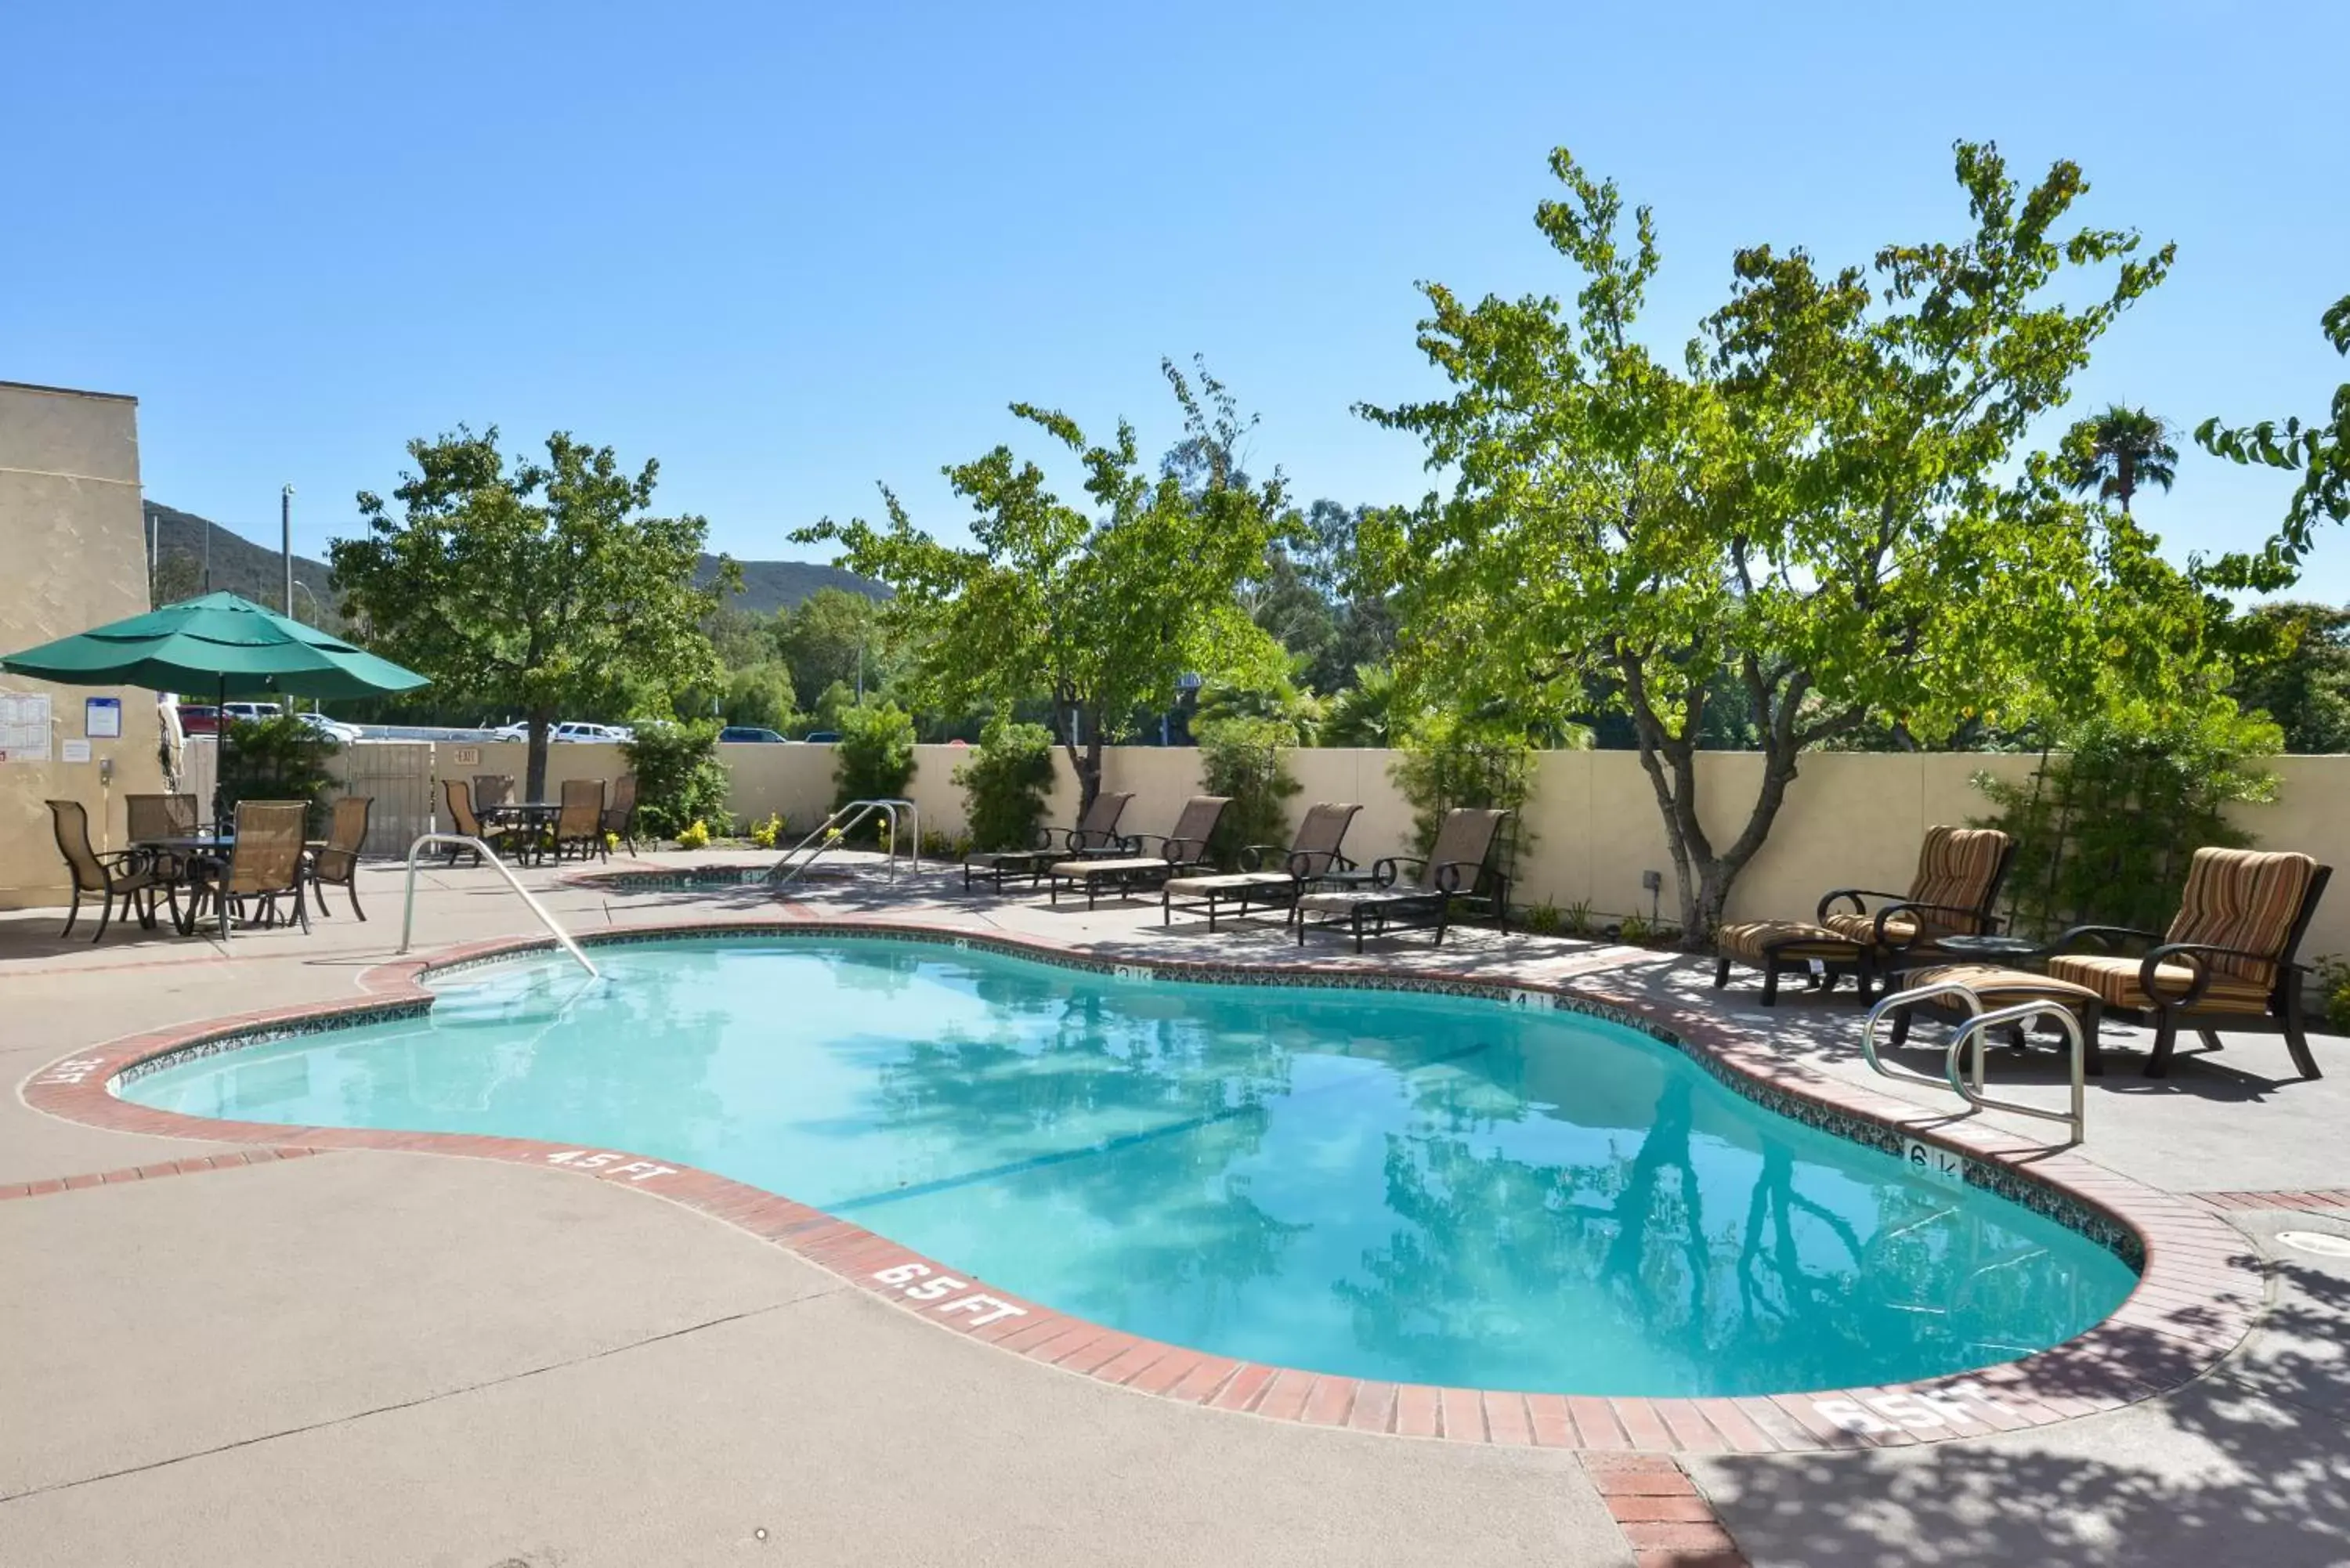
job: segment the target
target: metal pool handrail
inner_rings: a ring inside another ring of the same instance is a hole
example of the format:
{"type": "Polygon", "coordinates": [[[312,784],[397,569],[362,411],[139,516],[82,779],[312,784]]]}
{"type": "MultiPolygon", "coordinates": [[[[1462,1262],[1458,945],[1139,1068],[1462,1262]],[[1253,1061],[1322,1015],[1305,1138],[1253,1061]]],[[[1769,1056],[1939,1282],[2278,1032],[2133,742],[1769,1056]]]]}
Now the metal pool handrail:
{"type": "Polygon", "coordinates": [[[1972,1106],[2064,1122],[2069,1126],[2072,1144],[2085,1142],[2085,1039],[2079,1022],[2070,1008],[2050,999],[2033,999],[1986,1012],[1980,994],[1961,983],[1944,981],[1887,995],[1870,1009],[1863,1039],[1864,1054],[1872,1070],[1889,1078],[1952,1089],[1972,1106]],[[1986,1031],[2045,1016],[2057,1018],[2067,1039],[2070,1085],[2069,1110],[2059,1112],[2015,1101],[1989,1097],[1984,1093],[1986,1031]],[[1955,997],[1964,1002],[1970,1015],[1954,1033],[1947,1047],[1943,1079],[1885,1064],[1877,1054],[1877,1039],[1880,1020],[1892,1012],[1927,1002],[1955,997]],[[1960,1054],[1971,1041],[1974,1046],[1971,1086],[1961,1072],[1960,1054]]]}
{"type": "Polygon", "coordinates": [[[478,852],[484,863],[496,870],[562,949],[583,968],[591,979],[599,973],[573,938],[516,878],[512,871],[484,841],[475,836],[433,832],[417,836],[408,851],[402,934],[398,953],[408,954],[411,946],[418,859],[421,849],[432,845],[463,846],[478,852]]]}
{"type": "Polygon", "coordinates": [[[826,820],[788,850],[769,872],[764,881],[776,890],[787,886],[842,840],[847,831],[878,813],[887,815],[890,826],[890,842],[887,863],[890,880],[896,882],[901,845],[905,849],[911,870],[920,872],[920,810],[915,802],[899,796],[849,801],[836,809],[826,820]],[[795,861],[793,857],[820,839],[824,840],[806,860],[795,861]]]}

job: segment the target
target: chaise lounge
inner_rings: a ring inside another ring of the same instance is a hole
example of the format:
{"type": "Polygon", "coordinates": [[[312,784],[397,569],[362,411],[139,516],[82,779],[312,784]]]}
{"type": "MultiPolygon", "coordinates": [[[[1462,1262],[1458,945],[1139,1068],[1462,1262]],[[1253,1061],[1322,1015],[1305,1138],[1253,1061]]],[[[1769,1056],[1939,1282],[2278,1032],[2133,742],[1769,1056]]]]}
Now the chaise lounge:
{"type": "Polygon", "coordinates": [[[1123,840],[1127,855],[1062,861],[1050,867],[1051,900],[1055,907],[1062,888],[1084,888],[1088,910],[1094,909],[1100,891],[1107,887],[1123,897],[1140,887],[1156,887],[1182,871],[1208,865],[1208,845],[1230,797],[1193,796],[1186,803],[1170,835],[1133,835],[1123,840]],[[1142,854],[1143,846],[1155,839],[1162,847],[1158,854],[1142,854]]]}
{"type": "Polygon", "coordinates": [[[982,852],[966,856],[962,867],[965,890],[972,888],[974,871],[990,877],[993,891],[1001,893],[1006,876],[1025,876],[1032,887],[1057,859],[1120,854],[1126,848],[1116,829],[1132,793],[1099,792],[1074,828],[1039,828],[1035,846],[1027,849],[982,852]]]}
{"type": "Polygon", "coordinates": [[[1243,869],[1232,873],[1170,878],[1162,886],[1162,925],[1171,923],[1171,914],[1177,908],[1205,912],[1211,934],[1222,911],[1245,915],[1253,906],[1265,909],[1286,908],[1295,912],[1295,902],[1306,887],[1335,870],[1352,870],[1354,863],[1338,853],[1347,833],[1361,805],[1354,804],[1321,803],[1310,808],[1295,834],[1281,869],[1266,868],[1263,857],[1284,853],[1278,846],[1248,846],[1241,851],[1243,869]]]}
{"type": "Polygon", "coordinates": [[[1446,813],[1429,857],[1388,857],[1374,863],[1369,888],[1302,893],[1296,899],[1298,945],[1304,946],[1308,924],[1348,929],[1357,952],[1361,952],[1366,935],[1433,926],[1438,947],[1452,920],[1455,903],[1471,898],[1489,901],[1503,930],[1507,929],[1508,878],[1486,865],[1509,811],[1485,808],[1456,808],[1446,813]],[[1416,867],[1408,884],[1398,881],[1404,867],[1416,867]],[[1322,920],[1308,922],[1308,913],[1322,915],[1322,920]]]}
{"type": "Polygon", "coordinates": [[[1917,872],[1906,895],[1846,888],[1823,896],[1813,921],[1774,920],[1724,925],[1718,929],[1715,988],[1726,986],[1734,961],[1762,971],[1762,1004],[1775,1005],[1781,973],[1819,968],[1832,988],[1840,975],[1854,975],[1863,1004],[1870,999],[1876,977],[1932,950],[1943,936],[1989,934],[1997,923],[1991,912],[2012,855],[2012,843],[2002,831],[1934,826],[1921,843],[1917,872]],[[1883,900],[1872,912],[1868,900],[1883,900]]]}

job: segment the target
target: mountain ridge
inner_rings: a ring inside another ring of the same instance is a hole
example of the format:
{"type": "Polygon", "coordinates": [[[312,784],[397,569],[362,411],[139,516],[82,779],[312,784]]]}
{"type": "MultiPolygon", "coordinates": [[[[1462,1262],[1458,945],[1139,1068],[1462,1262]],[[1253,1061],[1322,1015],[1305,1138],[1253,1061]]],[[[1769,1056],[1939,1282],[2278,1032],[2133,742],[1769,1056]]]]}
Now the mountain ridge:
{"type": "MultiPolygon", "coordinates": [[[[169,600],[207,591],[204,575],[209,549],[210,591],[231,591],[267,607],[278,607],[284,593],[280,552],[202,516],[151,501],[143,503],[158,596],[169,600]]],[[[743,592],[726,597],[723,607],[762,616],[794,608],[822,587],[834,587],[876,598],[889,597],[883,585],[835,566],[802,560],[738,561],[745,583],[743,592]]],[[[293,560],[296,617],[331,630],[338,626],[331,569],[325,563],[297,554],[293,560]]],[[[697,563],[696,582],[706,586],[716,573],[718,557],[704,552],[697,563]]]]}

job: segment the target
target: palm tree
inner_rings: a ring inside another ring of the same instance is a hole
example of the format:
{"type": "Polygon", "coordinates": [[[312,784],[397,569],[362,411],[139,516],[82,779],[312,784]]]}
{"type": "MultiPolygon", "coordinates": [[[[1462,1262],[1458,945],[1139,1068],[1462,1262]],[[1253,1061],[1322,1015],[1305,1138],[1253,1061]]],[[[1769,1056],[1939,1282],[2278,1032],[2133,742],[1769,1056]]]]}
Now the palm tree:
{"type": "Polygon", "coordinates": [[[2064,441],[2063,453],[2070,485],[2076,493],[2095,489],[2102,499],[2117,500],[2125,514],[2130,511],[2132,498],[2142,483],[2157,483],[2167,493],[2174,483],[2178,452],[2170,442],[2172,430],[2168,423],[2142,408],[2134,409],[2116,403],[2073,426],[2064,441]]]}
{"type": "Polygon", "coordinates": [[[1395,733],[1398,719],[1398,684],[1393,669],[1381,665],[1362,665],[1356,668],[1357,683],[1333,696],[1328,702],[1321,732],[1322,744],[1341,747],[1380,747],[1392,744],[1399,737],[1395,733]]]}

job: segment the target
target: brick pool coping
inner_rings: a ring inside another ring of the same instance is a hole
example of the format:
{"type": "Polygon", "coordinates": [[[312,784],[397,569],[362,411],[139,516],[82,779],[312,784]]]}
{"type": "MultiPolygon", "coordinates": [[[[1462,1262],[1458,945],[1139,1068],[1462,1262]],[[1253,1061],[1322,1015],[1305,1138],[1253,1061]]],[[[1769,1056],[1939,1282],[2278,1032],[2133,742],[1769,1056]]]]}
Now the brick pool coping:
{"type": "MultiPolygon", "coordinates": [[[[1149,1397],[1302,1424],[1470,1443],[1662,1453],[1758,1453],[1899,1446],[2051,1425],[2163,1394],[2199,1378],[2232,1351],[2263,1311],[2266,1279],[2245,1241],[2208,1206],[2110,1173],[2084,1157],[1815,1074],[1728,1018],[1632,996],[1591,975],[1555,983],[1448,972],[1114,958],[1078,947],[901,919],[759,918],[619,926],[579,938],[588,948],[713,938],[860,936],[982,949],[1139,981],[1159,978],[1440,992],[1564,1008],[1617,1019],[1664,1041],[1748,1097],[1866,1143],[1907,1148],[1912,1161],[1960,1165],[1952,1178],[2014,1196],[2052,1195],[2076,1230],[2109,1224],[2108,1245],[2144,1254],[2140,1282],[2118,1311],[2078,1337],[2013,1362],[1922,1382],[1780,1395],[1697,1398],[1593,1397],[1392,1384],[1243,1361],[1124,1334],[1012,1294],[827,1213],[743,1182],[618,1150],[481,1136],[286,1126],[192,1116],[131,1105],[112,1092],[119,1081],[173,1060],[429,1010],[428,976],[554,948],[546,938],[498,939],[380,965],[363,973],[357,1000],[250,1012],[116,1039],[39,1068],[18,1089],[30,1107],[88,1125],[134,1134],[314,1150],[364,1149],[462,1156],[572,1171],[673,1202],[778,1246],[931,1324],[1014,1355],[1149,1397]]],[[[0,1199],[62,1190],[63,1182],[0,1187],[0,1199]]]]}

